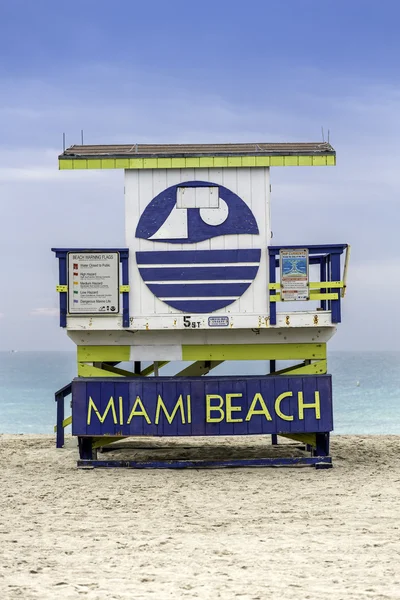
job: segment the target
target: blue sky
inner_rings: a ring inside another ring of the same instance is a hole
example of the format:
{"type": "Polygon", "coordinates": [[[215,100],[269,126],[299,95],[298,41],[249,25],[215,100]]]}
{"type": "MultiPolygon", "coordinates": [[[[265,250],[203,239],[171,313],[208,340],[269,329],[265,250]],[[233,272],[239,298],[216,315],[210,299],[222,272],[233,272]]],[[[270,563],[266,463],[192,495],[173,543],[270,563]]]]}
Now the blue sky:
{"type": "Polygon", "coordinates": [[[338,153],[337,168],[272,169],[272,223],[275,243],[321,243],[350,242],[353,248],[348,297],[345,304],[344,322],[332,343],[334,349],[400,349],[400,327],[395,316],[385,327],[385,315],[396,315],[400,287],[398,237],[399,210],[398,141],[400,136],[399,3],[394,1],[344,0],[329,3],[307,0],[230,2],[218,0],[193,3],[176,0],[150,2],[86,0],[59,4],[52,1],[0,0],[0,243],[3,290],[0,299],[0,349],[64,349],[73,347],[57,325],[56,262],[50,251],[51,246],[124,245],[123,172],[59,173],[56,160],[62,146],[62,132],[66,132],[68,145],[80,142],[80,129],[85,129],[85,143],[268,141],[320,141],[322,125],[338,153]]]}

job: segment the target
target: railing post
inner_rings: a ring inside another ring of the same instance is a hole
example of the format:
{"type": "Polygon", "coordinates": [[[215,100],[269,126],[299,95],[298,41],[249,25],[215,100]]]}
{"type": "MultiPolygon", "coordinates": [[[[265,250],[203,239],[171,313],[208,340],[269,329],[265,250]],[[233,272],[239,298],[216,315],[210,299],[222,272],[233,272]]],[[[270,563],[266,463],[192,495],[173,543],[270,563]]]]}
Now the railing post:
{"type": "MultiPolygon", "coordinates": [[[[130,317],[129,310],[129,292],[123,292],[122,296],[123,304],[122,313],[122,317],[123,327],[129,327],[129,321],[130,317]]],[[[122,261],[122,285],[129,285],[129,254],[124,252],[121,256],[122,261]]]]}
{"type": "MultiPolygon", "coordinates": [[[[333,253],[330,255],[331,261],[331,281],[339,281],[341,276],[340,275],[340,253],[333,253]]],[[[341,312],[340,293],[340,289],[337,289],[338,295],[338,300],[331,300],[331,305],[332,323],[341,323],[341,312]]]]}
{"type": "MultiPolygon", "coordinates": [[[[67,285],[67,252],[58,255],[59,261],[59,285],[67,285]]],[[[62,292],[59,294],[60,308],[60,327],[66,327],[67,323],[67,292],[62,292]]]]}
{"type": "MultiPolygon", "coordinates": [[[[276,283],[276,261],[275,254],[269,250],[269,283],[276,283]]],[[[276,325],[276,302],[272,302],[269,300],[270,318],[270,325],[276,325]]],[[[271,295],[276,295],[276,290],[270,290],[268,285],[268,294],[269,299],[271,295]]]]}
{"type": "MultiPolygon", "coordinates": [[[[320,259],[320,281],[322,282],[326,282],[327,278],[327,272],[326,274],[327,268],[326,256],[321,256],[320,259]]],[[[326,310],[326,300],[321,300],[320,306],[322,310],[326,310]]],[[[321,288],[323,287],[322,285],[321,288]]]]}

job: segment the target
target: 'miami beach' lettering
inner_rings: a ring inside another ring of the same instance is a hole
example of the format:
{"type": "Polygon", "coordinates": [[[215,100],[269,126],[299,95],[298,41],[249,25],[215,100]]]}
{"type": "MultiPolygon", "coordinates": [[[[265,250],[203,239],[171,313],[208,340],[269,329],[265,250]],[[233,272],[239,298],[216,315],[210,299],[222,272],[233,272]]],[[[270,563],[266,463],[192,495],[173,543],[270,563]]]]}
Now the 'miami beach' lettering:
{"type": "MultiPolygon", "coordinates": [[[[291,391],[283,392],[267,403],[261,393],[255,393],[249,406],[247,400],[242,393],[227,393],[223,395],[211,394],[205,394],[205,417],[206,423],[235,423],[250,422],[253,417],[263,417],[267,421],[272,421],[274,416],[285,421],[291,422],[295,419],[301,421],[305,419],[305,410],[313,411],[313,417],[317,420],[321,420],[321,404],[319,391],[314,390],[314,402],[305,402],[303,391],[296,392],[291,391]],[[283,401],[292,398],[296,398],[297,415],[284,412],[282,405],[283,401]]],[[[129,425],[133,419],[143,419],[149,425],[153,423],[157,426],[163,419],[170,425],[176,420],[182,424],[190,424],[192,420],[191,394],[184,395],[180,394],[172,408],[169,411],[162,397],[159,393],[154,408],[150,411],[140,396],[136,396],[130,409],[124,412],[123,396],[119,396],[116,400],[111,395],[102,415],[93,399],[90,395],[87,407],[87,425],[92,425],[92,420],[104,423],[108,415],[111,414],[112,422],[116,425],[129,425]]]]}

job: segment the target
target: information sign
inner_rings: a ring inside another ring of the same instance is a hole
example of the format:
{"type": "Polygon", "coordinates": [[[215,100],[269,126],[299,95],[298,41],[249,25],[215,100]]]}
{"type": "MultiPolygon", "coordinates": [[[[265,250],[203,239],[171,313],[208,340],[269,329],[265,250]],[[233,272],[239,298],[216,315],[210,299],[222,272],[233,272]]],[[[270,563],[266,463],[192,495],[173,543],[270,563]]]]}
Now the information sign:
{"type": "Polygon", "coordinates": [[[119,252],[110,253],[104,252],[69,252],[68,257],[68,314],[119,314],[119,252]]]}
{"type": "Polygon", "coordinates": [[[280,262],[281,288],[280,292],[282,301],[303,301],[309,299],[309,266],[308,249],[282,249],[280,252],[280,262]]]}

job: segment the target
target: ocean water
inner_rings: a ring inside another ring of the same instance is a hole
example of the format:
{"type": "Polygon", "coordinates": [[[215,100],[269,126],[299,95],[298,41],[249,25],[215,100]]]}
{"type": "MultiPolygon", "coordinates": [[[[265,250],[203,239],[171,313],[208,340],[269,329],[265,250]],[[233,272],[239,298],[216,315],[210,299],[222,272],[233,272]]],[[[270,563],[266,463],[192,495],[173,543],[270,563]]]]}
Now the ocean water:
{"type": "MultiPolygon", "coordinates": [[[[329,371],[333,377],[334,413],[335,434],[400,434],[400,352],[336,352],[330,354],[328,359],[329,371]]],[[[56,418],[56,407],[54,399],[54,392],[71,381],[76,374],[76,356],[74,352],[0,352],[0,433],[52,433],[56,418]]],[[[269,372],[265,361],[224,364],[214,370],[212,374],[237,374],[250,375],[269,372]]],[[[181,366],[176,364],[161,369],[160,374],[171,375],[181,366]]],[[[288,365],[278,364],[277,369],[288,365]]]]}

